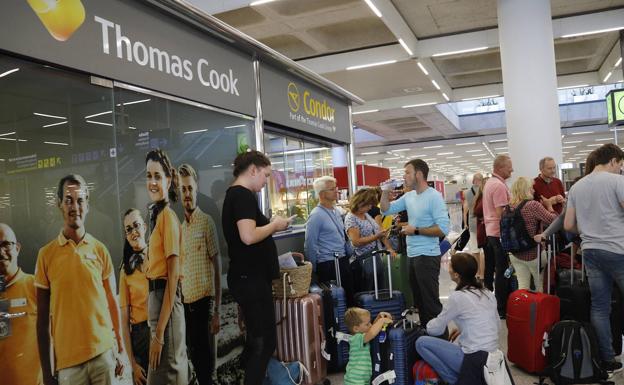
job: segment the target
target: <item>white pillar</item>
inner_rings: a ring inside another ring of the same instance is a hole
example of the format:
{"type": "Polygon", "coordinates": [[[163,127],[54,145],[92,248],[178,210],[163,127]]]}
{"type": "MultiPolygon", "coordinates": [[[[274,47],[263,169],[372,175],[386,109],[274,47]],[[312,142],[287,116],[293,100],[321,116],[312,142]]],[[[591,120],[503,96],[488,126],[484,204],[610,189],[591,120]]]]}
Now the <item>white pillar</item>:
{"type": "Polygon", "coordinates": [[[521,176],[534,177],[539,173],[539,160],[547,155],[554,158],[559,166],[562,159],[560,119],[558,103],[556,73],[550,0],[498,0],[498,23],[505,104],[509,154],[512,159],[514,169],[513,178],[521,176]]]}

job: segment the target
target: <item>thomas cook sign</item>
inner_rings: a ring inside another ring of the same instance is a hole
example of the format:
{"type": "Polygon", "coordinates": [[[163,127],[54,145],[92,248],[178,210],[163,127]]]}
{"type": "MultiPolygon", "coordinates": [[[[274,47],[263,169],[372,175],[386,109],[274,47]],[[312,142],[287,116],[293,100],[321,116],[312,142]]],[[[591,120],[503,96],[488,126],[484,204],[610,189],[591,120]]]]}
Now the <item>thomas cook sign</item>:
{"type": "Polygon", "coordinates": [[[250,115],[255,115],[255,87],[251,57],[223,44],[198,30],[138,1],[124,0],[45,0],[7,0],[2,2],[3,10],[0,14],[0,22],[7,33],[0,34],[0,49],[39,59],[84,71],[88,73],[148,88],[250,115]]]}
{"type": "Polygon", "coordinates": [[[276,123],[346,143],[350,141],[349,120],[347,102],[336,97],[325,91],[291,75],[287,76],[263,64],[260,73],[264,120],[276,123]]]}

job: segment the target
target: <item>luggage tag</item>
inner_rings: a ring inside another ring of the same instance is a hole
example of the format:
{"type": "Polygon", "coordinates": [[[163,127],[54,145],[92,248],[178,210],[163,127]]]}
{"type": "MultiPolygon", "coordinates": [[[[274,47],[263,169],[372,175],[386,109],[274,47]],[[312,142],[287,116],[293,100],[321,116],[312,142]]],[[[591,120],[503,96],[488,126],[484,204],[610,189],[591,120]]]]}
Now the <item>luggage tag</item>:
{"type": "Polygon", "coordinates": [[[4,313],[8,315],[10,307],[10,301],[6,299],[2,299],[0,302],[0,340],[11,336],[11,322],[10,318],[4,316],[4,313]]]}

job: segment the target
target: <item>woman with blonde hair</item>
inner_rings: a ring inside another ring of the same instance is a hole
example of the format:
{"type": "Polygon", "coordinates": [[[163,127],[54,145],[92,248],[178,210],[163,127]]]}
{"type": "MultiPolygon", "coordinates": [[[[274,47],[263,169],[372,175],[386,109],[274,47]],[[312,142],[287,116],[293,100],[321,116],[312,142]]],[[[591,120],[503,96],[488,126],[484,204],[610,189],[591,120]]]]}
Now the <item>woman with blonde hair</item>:
{"type": "MultiPolygon", "coordinates": [[[[512,197],[509,205],[514,209],[520,208],[525,224],[528,235],[532,238],[537,234],[541,232],[541,228],[545,225],[549,225],[557,217],[557,213],[552,210],[552,204],[547,201],[543,204],[533,199],[534,190],[531,179],[524,177],[519,177],[513,184],[511,189],[512,197]]],[[[521,252],[509,253],[509,257],[516,273],[519,289],[529,289],[532,276],[536,291],[542,291],[542,287],[539,283],[539,269],[535,260],[537,257],[537,246],[529,250],[521,252]]]]}

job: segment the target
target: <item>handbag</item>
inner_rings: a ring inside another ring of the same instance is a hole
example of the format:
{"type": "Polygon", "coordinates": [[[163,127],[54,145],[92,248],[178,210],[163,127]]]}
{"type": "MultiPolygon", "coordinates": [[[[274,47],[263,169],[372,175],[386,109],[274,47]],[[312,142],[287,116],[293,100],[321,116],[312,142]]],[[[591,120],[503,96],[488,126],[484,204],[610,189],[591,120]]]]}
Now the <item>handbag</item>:
{"type": "Polygon", "coordinates": [[[496,351],[489,353],[486,363],[483,369],[485,381],[487,385],[514,385],[514,381],[509,372],[504,355],[498,348],[496,351]]]}
{"type": "Polygon", "coordinates": [[[263,385],[299,385],[303,383],[303,375],[309,376],[309,372],[302,363],[298,361],[290,362],[282,362],[272,357],[269,361],[267,368],[266,375],[263,382],[263,385]]]}

